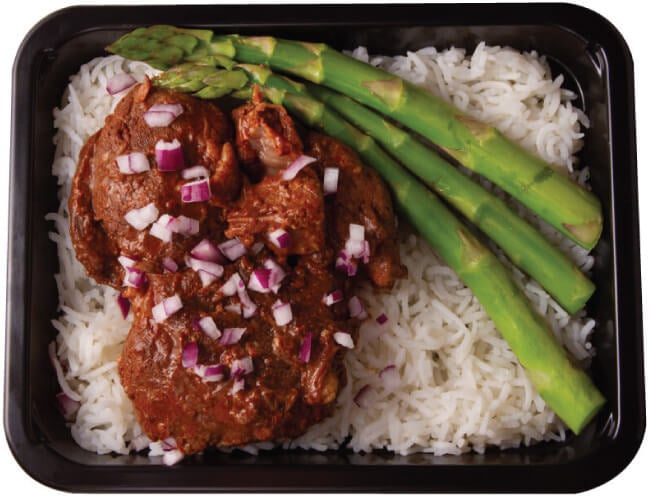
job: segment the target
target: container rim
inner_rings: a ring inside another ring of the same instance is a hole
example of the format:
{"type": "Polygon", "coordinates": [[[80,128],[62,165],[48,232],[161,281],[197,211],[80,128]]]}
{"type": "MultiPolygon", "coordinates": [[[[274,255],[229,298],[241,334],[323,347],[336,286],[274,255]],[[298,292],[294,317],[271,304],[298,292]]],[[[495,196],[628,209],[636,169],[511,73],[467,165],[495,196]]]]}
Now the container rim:
{"type": "Polygon", "coordinates": [[[621,473],[637,453],[646,430],[643,378],[639,224],[632,54],[623,36],[609,21],[591,9],[568,3],[513,3],[499,13],[499,22],[493,21],[495,4],[363,4],[363,21],[353,21],[361,15],[358,4],[290,5],[290,15],[279,5],[256,5],[254,10],[245,5],[74,6],[55,11],[36,24],[25,37],[14,59],[11,120],[10,181],[4,404],[4,428],[9,447],[21,467],[35,480],[59,490],[93,492],[154,491],[284,491],[473,492],[532,491],[523,485],[527,481],[539,482],[532,492],[578,492],[597,487],[621,473]],[[188,464],[181,467],[147,466],[127,467],[82,465],[61,457],[47,444],[33,441],[27,434],[27,418],[12,405],[28,405],[28,373],[21,358],[29,346],[23,331],[28,329],[25,307],[12,303],[28,301],[27,281],[30,269],[23,255],[24,264],[15,263],[30,247],[29,187],[31,179],[30,152],[18,142],[21,134],[30,136],[33,116],[28,94],[19,81],[31,80],[36,70],[33,63],[36,55],[85,32],[110,29],[127,31],[139,25],[158,23],[178,19],[173,23],[198,27],[328,25],[393,26],[410,22],[423,26],[460,25],[508,25],[545,24],[558,26],[586,39],[594,39],[607,56],[608,70],[625,73],[624,84],[610,79],[609,92],[615,92],[627,104],[611,111],[612,153],[629,166],[612,187],[612,209],[624,211],[636,228],[630,232],[614,226],[616,249],[626,247],[617,279],[618,292],[625,291],[625,297],[617,300],[617,316],[629,324],[618,345],[635,351],[637,360],[622,361],[619,377],[619,410],[626,421],[612,426],[617,433],[605,456],[589,455],[553,469],[545,465],[503,466],[419,466],[393,465],[389,471],[385,466],[292,464],[291,481],[277,475],[277,465],[256,465],[254,478],[248,466],[212,466],[209,475],[199,466],[188,464]],[[354,472],[344,483],[339,480],[341,472],[354,472]],[[219,23],[207,21],[217,11],[219,23]],[[519,486],[507,480],[515,473],[519,486]],[[436,480],[443,467],[446,475],[436,480]]]}

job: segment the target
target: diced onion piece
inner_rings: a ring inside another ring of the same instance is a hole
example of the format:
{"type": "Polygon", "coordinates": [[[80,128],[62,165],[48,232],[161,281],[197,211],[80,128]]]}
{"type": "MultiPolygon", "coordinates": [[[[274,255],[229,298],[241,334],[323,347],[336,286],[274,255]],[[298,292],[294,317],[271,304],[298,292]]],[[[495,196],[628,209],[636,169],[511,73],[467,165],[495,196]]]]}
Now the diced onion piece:
{"type": "Polygon", "coordinates": [[[147,280],[146,274],[141,270],[134,267],[125,267],[125,276],[123,280],[123,286],[133,287],[136,288],[140,288],[146,284],[147,280]]]}
{"type": "Polygon", "coordinates": [[[234,379],[234,380],[232,388],[232,393],[234,394],[244,389],[245,387],[245,381],[242,377],[238,377],[234,379]]]}
{"type": "Polygon", "coordinates": [[[273,293],[277,294],[281,286],[282,280],[286,277],[286,273],[282,267],[276,262],[270,258],[265,260],[263,266],[270,271],[269,278],[269,287],[273,293]]]}
{"type": "Polygon", "coordinates": [[[173,233],[171,229],[166,225],[156,222],[154,222],[151,226],[149,234],[157,238],[166,243],[171,242],[173,233]]]}
{"type": "Polygon", "coordinates": [[[221,332],[218,328],[213,318],[209,316],[206,316],[198,320],[198,326],[202,332],[212,339],[217,339],[221,337],[221,332]]]}
{"type": "Polygon", "coordinates": [[[302,343],[299,358],[303,363],[307,363],[310,361],[312,342],[312,335],[310,331],[305,336],[302,343]]]}
{"type": "Polygon", "coordinates": [[[264,268],[260,268],[253,271],[249,280],[248,288],[254,291],[262,293],[268,293],[272,290],[269,287],[269,281],[271,273],[269,269],[264,268]]]}
{"type": "Polygon", "coordinates": [[[363,225],[351,223],[349,226],[349,239],[352,240],[363,241],[365,238],[365,229],[363,225]]]}
{"type": "Polygon", "coordinates": [[[231,375],[236,378],[253,373],[254,369],[252,358],[250,356],[235,360],[234,360],[231,366],[231,375]]]}
{"type": "Polygon", "coordinates": [[[366,384],[359,390],[353,399],[354,403],[361,408],[365,408],[368,407],[371,401],[371,394],[372,390],[370,385],[366,384]]]}
{"type": "Polygon", "coordinates": [[[343,300],[343,292],[339,289],[336,290],[326,295],[323,299],[323,303],[328,306],[330,306],[343,300]]]}
{"type": "Polygon", "coordinates": [[[138,230],[143,230],[157,219],[159,213],[157,208],[153,202],[141,208],[135,208],[126,213],[125,220],[133,227],[138,230]]]}
{"type": "Polygon", "coordinates": [[[221,252],[208,239],[204,239],[196,245],[191,251],[190,253],[193,258],[200,260],[221,263],[226,262],[221,252]]]}
{"type": "Polygon", "coordinates": [[[389,391],[395,390],[399,387],[400,383],[400,377],[398,369],[395,365],[389,365],[382,370],[379,374],[379,376],[385,389],[389,391]]]}
{"type": "Polygon", "coordinates": [[[222,364],[218,364],[216,365],[196,365],[194,368],[194,372],[202,378],[204,382],[219,382],[225,379],[227,374],[227,368],[222,364]]]}
{"type": "Polygon", "coordinates": [[[121,294],[119,294],[117,298],[117,303],[121,313],[124,319],[126,319],[127,318],[130,311],[130,300],[125,297],[121,294]]]}
{"type": "Polygon", "coordinates": [[[207,179],[201,179],[181,185],[181,200],[185,203],[203,202],[209,200],[211,195],[210,191],[209,180],[207,179]]]}
{"type": "Polygon", "coordinates": [[[66,421],[72,421],[80,407],[81,403],[72,399],[65,392],[61,392],[56,395],[56,397],[59,409],[61,413],[66,421]]]}
{"type": "Polygon", "coordinates": [[[244,283],[238,273],[234,273],[226,282],[220,289],[220,292],[225,296],[233,296],[238,293],[240,283],[244,283]]]}
{"type": "Polygon", "coordinates": [[[208,178],[210,175],[209,170],[205,167],[200,165],[196,165],[191,167],[183,169],[181,175],[183,179],[208,178]]]}
{"type": "Polygon", "coordinates": [[[149,127],[168,127],[183,111],[181,104],[153,104],[144,114],[144,119],[149,127]]]}
{"type": "Polygon", "coordinates": [[[385,324],[388,320],[388,317],[383,313],[376,318],[376,322],[380,325],[381,325],[385,324]]]}
{"type": "Polygon", "coordinates": [[[339,331],[334,333],[333,337],[335,341],[342,346],[350,349],[354,349],[354,343],[350,334],[346,332],[339,331]]]}
{"type": "Polygon", "coordinates": [[[168,437],[163,440],[162,441],[162,447],[163,451],[171,451],[177,449],[178,447],[176,440],[172,437],[168,437]]]}
{"type": "Polygon", "coordinates": [[[183,306],[182,302],[179,296],[175,294],[173,296],[166,298],[160,302],[152,308],[152,313],[154,320],[158,323],[164,322],[168,318],[172,315],[179,311],[183,306]]]}
{"type": "Polygon", "coordinates": [[[336,193],[338,188],[339,168],[327,167],[324,169],[323,190],[325,195],[336,193]]]}
{"type": "Polygon", "coordinates": [[[184,216],[185,215],[181,215],[174,219],[173,223],[170,225],[170,229],[174,232],[187,236],[195,235],[199,233],[200,226],[198,220],[184,216]]]}
{"type": "Polygon", "coordinates": [[[178,264],[170,257],[166,257],[162,259],[162,264],[164,271],[166,271],[172,273],[176,273],[178,270],[178,264]]]}
{"type": "Polygon", "coordinates": [[[246,254],[246,248],[237,238],[233,238],[222,243],[218,245],[218,248],[229,260],[234,261],[246,254]]]}
{"type": "Polygon", "coordinates": [[[293,318],[291,306],[289,302],[283,302],[278,299],[272,307],[272,310],[275,321],[278,326],[282,326],[286,325],[291,322],[293,318]]]}
{"type": "Polygon", "coordinates": [[[118,257],[118,261],[124,268],[133,267],[134,267],[137,262],[136,260],[132,258],[127,256],[122,255],[118,257]]]}
{"type": "Polygon", "coordinates": [[[317,160],[316,158],[305,155],[301,155],[295,160],[283,171],[282,176],[282,180],[288,181],[294,179],[296,176],[303,168],[317,160]]]}
{"type": "Polygon", "coordinates": [[[198,345],[196,342],[192,342],[185,345],[182,351],[182,363],[183,367],[188,368],[192,368],[196,366],[198,362],[198,345]]]}
{"type": "Polygon", "coordinates": [[[348,301],[348,306],[350,317],[355,318],[362,320],[367,319],[368,315],[362,302],[358,297],[354,296],[348,301]]]}
{"type": "Polygon", "coordinates": [[[150,170],[150,165],[147,156],[141,152],[132,152],[130,153],[116,157],[116,161],[119,171],[123,174],[130,175],[145,172],[150,170]]]}
{"type": "Polygon", "coordinates": [[[114,75],[109,79],[106,86],[106,90],[108,94],[112,96],[122,92],[136,84],[136,79],[129,74],[122,72],[114,75]]]}
{"type": "Polygon", "coordinates": [[[242,314],[245,319],[249,319],[255,315],[257,311],[257,305],[252,301],[245,288],[240,285],[237,293],[243,308],[242,314]]]}
{"type": "Polygon", "coordinates": [[[223,275],[224,267],[216,263],[197,259],[193,257],[187,257],[185,261],[187,266],[188,266],[198,274],[201,280],[203,287],[205,287],[211,284],[223,275]]]}
{"type": "Polygon", "coordinates": [[[173,172],[184,168],[184,160],[182,147],[178,139],[173,139],[173,141],[169,142],[162,140],[157,141],[155,145],[155,153],[158,170],[165,172],[173,172]]]}
{"type": "Polygon", "coordinates": [[[282,229],[277,229],[268,234],[269,239],[273,244],[279,248],[284,249],[288,249],[290,242],[290,235],[286,230],[282,229]]]}
{"type": "Polygon", "coordinates": [[[184,457],[183,452],[177,449],[164,452],[162,459],[164,464],[168,466],[174,465],[180,462],[184,457]]]}
{"type": "Polygon", "coordinates": [[[238,328],[228,328],[224,329],[220,339],[219,344],[225,346],[235,344],[240,341],[242,337],[246,330],[246,328],[240,327],[238,328]]]}

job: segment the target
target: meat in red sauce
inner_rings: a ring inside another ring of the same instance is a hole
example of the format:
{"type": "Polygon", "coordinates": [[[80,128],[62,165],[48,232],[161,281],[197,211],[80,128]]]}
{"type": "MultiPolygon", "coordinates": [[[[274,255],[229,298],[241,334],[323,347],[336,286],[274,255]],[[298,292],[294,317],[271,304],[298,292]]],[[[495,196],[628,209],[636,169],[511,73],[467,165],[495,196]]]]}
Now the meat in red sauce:
{"type": "Polygon", "coordinates": [[[124,271],[118,260],[119,255],[132,257],[148,279],[142,287],[130,287],[123,293],[131,299],[134,320],[119,361],[119,376],[144,431],[153,441],[173,438],[183,453],[196,453],[211,445],[236,446],[258,441],[292,439],[331,414],[344,380],[343,357],[346,348],[336,336],[342,333],[355,337],[360,320],[350,318],[347,304],[358,279],[368,277],[377,287],[390,287],[405,271],[400,263],[394,214],[389,192],[376,174],[360,162],[352,150],[332,139],[312,132],[305,138],[283,108],[262,102],[258,96],[233,112],[236,146],[226,116],[213,104],[155,88],[147,81],[130,92],[106,121],[105,127],[91,138],[82,151],[70,201],[71,235],[79,259],[98,282],[122,288],[124,271]],[[210,170],[210,198],[187,204],[179,199],[183,173],[157,171],[153,151],[158,139],[181,141],[186,166],[200,164],[210,170]],[[161,213],[198,219],[199,233],[185,236],[176,234],[167,243],[155,237],[147,229],[137,230],[123,220],[127,212],[153,202],[161,213]],[[219,273],[206,280],[187,253],[203,239],[215,246],[230,239],[244,250],[233,258],[218,252],[209,262],[219,267],[219,273]],[[345,250],[352,225],[363,226],[369,252],[354,261],[358,276],[336,270],[337,255],[345,250]],[[181,103],[184,112],[168,127],[149,128],[142,117],[149,107],[158,103],[181,103]],[[140,150],[149,156],[152,170],[132,175],[121,174],[115,164],[117,155],[140,150]],[[339,168],[338,190],[334,195],[323,194],[323,176],[325,167],[339,168]],[[282,176],[287,167],[304,153],[318,159],[289,180],[282,176]],[[183,307],[161,320],[160,303],[174,295],[183,307]],[[223,336],[206,333],[197,322],[208,316],[223,336]],[[183,351],[189,346],[198,348],[197,364],[183,363],[183,351]],[[277,304],[288,303],[292,312],[287,322],[278,322],[277,304]],[[269,235],[279,230],[287,233],[290,241],[282,249],[269,235]],[[161,265],[164,257],[170,257],[178,264],[178,272],[166,274],[161,265]],[[222,338],[230,329],[239,329],[240,338],[230,342],[222,338]],[[208,365],[220,372],[214,381],[205,376],[208,365]],[[335,303],[326,296],[338,293],[335,303]],[[257,178],[250,172],[262,171],[257,178]]]}

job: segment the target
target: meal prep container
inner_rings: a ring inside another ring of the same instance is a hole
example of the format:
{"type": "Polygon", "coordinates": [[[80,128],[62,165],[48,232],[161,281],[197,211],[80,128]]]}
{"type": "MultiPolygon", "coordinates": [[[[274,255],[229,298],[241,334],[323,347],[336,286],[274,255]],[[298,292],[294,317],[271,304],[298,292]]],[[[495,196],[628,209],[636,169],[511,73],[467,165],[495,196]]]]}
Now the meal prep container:
{"type": "Polygon", "coordinates": [[[51,14],[28,34],[14,61],[13,89],[5,404],[5,429],[12,452],[27,473],[48,486],[73,491],[221,491],[244,490],[284,491],[571,492],[593,488],[616,476],[637,453],[645,428],[636,160],[632,60],[626,44],[614,27],[594,12],[566,4],[542,4],[456,5],[270,6],[192,6],[74,7],[51,14]],[[580,436],[570,436],[564,443],[543,443],[530,448],[441,457],[425,454],[399,456],[384,452],[373,453],[286,451],[262,452],[258,455],[210,453],[168,468],[143,456],[101,456],[84,451],[74,443],[55,405],[56,381],[47,356],[47,345],[56,335],[50,321],[55,315],[58,298],[53,276],[58,270],[56,251],[47,236],[52,225],[45,220],[46,213],[57,210],[57,183],[50,170],[54,152],[52,109],[59,105],[69,77],[91,58],[105,54],[103,48],[119,36],[139,26],[160,23],[209,28],[222,33],[236,32],[326,42],[342,50],[365,44],[371,53],[398,53],[428,45],[473,48],[480,40],[545,54],[553,69],[566,75],[566,84],[580,96],[575,104],[587,110],[591,123],[580,159],[591,168],[591,186],[603,203],[604,231],[597,249],[593,277],[598,287],[588,306],[598,325],[593,340],[598,352],[592,367],[593,380],[608,400],[603,410],[580,436]]]}

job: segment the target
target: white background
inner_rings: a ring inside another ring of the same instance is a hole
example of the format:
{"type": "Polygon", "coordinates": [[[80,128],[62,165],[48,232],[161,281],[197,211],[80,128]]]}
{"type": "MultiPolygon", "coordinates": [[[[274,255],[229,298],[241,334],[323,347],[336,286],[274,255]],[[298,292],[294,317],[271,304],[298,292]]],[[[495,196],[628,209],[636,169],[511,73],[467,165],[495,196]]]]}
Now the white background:
{"type": "MultiPolygon", "coordinates": [[[[650,158],[650,146],[647,134],[650,129],[650,54],[647,50],[648,44],[648,15],[640,10],[644,4],[641,0],[579,0],[572,2],[591,8],[611,21],[621,32],[631,49],[635,64],[636,110],[642,251],[650,245],[650,230],[645,222],[650,210],[650,196],[647,189],[650,185],[650,174],[644,169],[650,158]]],[[[4,19],[0,33],[0,238],[0,322],[5,322],[5,302],[7,218],[11,97],[11,75],[13,60],[20,43],[31,27],[48,14],[60,8],[80,2],[45,0],[24,0],[16,2],[10,0],[4,4],[4,19]]],[[[647,492],[646,484],[650,481],[650,448],[645,441],[639,454],[621,474],[608,483],[587,493],[591,495],[641,494],[647,492]]],[[[17,464],[10,453],[4,436],[0,436],[0,479],[4,488],[3,492],[10,490],[15,494],[37,494],[48,495],[57,492],[30,479],[17,464]]],[[[647,265],[643,269],[643,283],[646,290],[650,281],[647,265]]],[[[173,2],[159,0],[155,2],[141,1],[136,3],[184,3],[180,0],[173,2]]],[[[0,337],[0,356],[4,356],[4,339],[0,337]]],[[[644,299],[644,308],[649,309],[647,290],[644,299]]],[[[645,351],[649,350],[650,339],[645,338],[645,351]]],[[[85,4],[101,4],[106,2],[86,1],[85,4]]],[[[192,3],[218,3],[197,0],[192,3]]],[[[237,3],[233,0],[224,3],[237,3]]]]}

